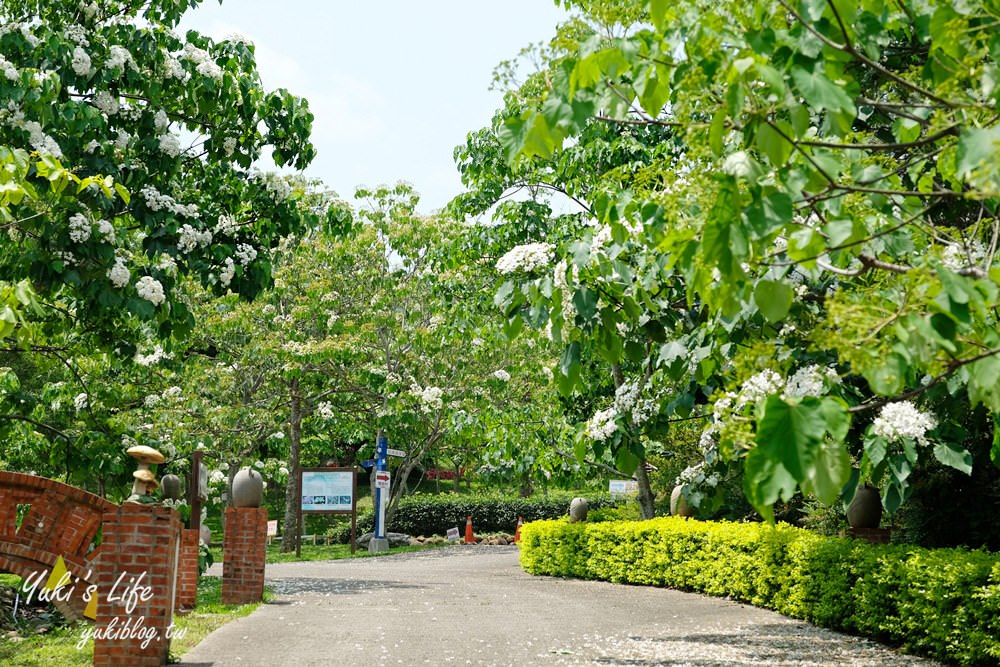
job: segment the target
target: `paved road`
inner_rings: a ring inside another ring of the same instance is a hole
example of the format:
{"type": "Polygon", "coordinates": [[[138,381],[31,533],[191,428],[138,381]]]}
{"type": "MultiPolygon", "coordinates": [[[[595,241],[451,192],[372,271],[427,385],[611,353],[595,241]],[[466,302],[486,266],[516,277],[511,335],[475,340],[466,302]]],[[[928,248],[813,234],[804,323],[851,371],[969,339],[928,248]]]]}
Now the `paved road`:
{"type": "Polygon", "coordinates": [[[797,667],[837,665],[934,665],[929,661],[899,655],[879,645],[819,629],[763,610],[728,601],[662,589],[530,576],[519,569],[515,547],[455,547],[364,559],[276,564],[267,566],[268,584],[277,592],[276,598],[250,615],[221,627],[183,657],[185,667],[433,665],[661,665],[705,667],[711,665],[793,665],[797,667]]]}

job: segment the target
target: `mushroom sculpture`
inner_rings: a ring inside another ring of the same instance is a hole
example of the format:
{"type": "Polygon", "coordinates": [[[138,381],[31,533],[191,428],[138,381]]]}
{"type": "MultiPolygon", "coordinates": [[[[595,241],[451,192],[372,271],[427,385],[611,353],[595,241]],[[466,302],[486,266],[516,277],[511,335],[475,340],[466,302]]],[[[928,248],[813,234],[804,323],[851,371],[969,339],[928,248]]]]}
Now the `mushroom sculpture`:
{"type": "Polygon", "coordinates": [[[165,460],[164,456],[158,451],[145,445],[137,445],[128,449],[127,453],[138,461],[138,469],[133,473],[134,481],[131,495],[127,500],[131,502],[145,503],[154,502],[151,494],[160,486],[150,468],[150,464],[162,464],[165,460]]]}

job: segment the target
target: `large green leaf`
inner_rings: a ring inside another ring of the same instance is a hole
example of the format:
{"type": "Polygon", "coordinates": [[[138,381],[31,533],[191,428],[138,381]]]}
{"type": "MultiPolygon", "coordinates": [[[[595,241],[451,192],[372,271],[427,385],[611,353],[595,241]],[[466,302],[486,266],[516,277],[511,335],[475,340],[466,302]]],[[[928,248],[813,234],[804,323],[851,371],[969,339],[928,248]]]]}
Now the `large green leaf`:
{"type": "Polygon", "coordinates": [[[757,285],[754,291],[754,300],[760,311],[769,322],[778,322],[787,316],[794,299],[794,291],[790,286],[781,281],[761,280],[757,285]]]}
{"type": "Polygon", "coordinates": [[[777,396],[770,396],[759,413],[756,440],[757,448],[771,458],[777,461],[799,482],[807,479],[815,463],[816,450],[826,431],[826,424],[820,400],[814,397],[807,397],[796,403],[788,402],[777,396]]]}
{"type": "Polygon", "coordinates": [[[779,498],[787,501],[793,497],[797,486],[795,479],[780,462],[772,458],[759,447],[755,447],[746,457],[744,468],[743,486],[746,497],[762,517],[773,524],[774,518],[773,505],[779,498]]]}
{"type": "Polygon", "coordinates": [[[934,454],[936,459],[943,464],[959,470],[967,475],[971,475],[973,459],[971,454],[968,450],[953,443],[947,442],[938,442],[934,447],[934,454]]]}
{"type": "Polygon", "coordinates": [[[853,114],[855,110],[854,101],[841,85],[836,84],[816,69],[808,69],[801,66],[797,66],[792,68],[791,77],[808,104],[816,108],[848,114],[853,114]]]}
{"type": "Polygon", "coordinates": [[[816,497],[822,502],[829,505],[835,502],[840,495],[841,491],[850,479],[852,470],[850,457],[846,449],[842,444],[828,440],[822,440],[815,449],[813,465],[806,481],[802,483],[803,491],[816,497]]]}

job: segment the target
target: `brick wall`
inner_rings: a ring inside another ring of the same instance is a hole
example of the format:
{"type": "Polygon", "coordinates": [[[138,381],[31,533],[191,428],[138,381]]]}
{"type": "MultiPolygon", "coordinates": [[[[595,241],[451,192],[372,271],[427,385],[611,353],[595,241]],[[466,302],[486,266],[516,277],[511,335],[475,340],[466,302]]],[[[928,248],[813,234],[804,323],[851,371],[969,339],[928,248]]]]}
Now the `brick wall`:
{"type": "Polygon", "coordinates": [[[199,531],[195,529],[182,529],[181,544],[177,575],[177,592],[175,600],[175,605],[178,611],[188,611],[195,608],[197,589],[199,550],[199,531]]]}
{"type": "Polygon", "coordinates": [[[223,546],[223,576],[221,600],[224,604],[242,604],[262,601],[264,579],[267,513],[266,508],[244,508],[230,507],[226,510],[223,546]]]}
{"type": "Polygon", "coordinates": [[[166,664],[169,648],[168,629],[171,623],[174,606],[175,577],[180,545],[181,523],[176,510],[162,506],[125,503],[120,507],[104,513],[102,553],[97,565],[98,600],[93,663],[95,667],[127,666],[132,667],[156,667],[166,664]],[[138,595],[130,600],[132,591],[138,595]],[[148,599],[140,599],[139,593],[148,599]]]}

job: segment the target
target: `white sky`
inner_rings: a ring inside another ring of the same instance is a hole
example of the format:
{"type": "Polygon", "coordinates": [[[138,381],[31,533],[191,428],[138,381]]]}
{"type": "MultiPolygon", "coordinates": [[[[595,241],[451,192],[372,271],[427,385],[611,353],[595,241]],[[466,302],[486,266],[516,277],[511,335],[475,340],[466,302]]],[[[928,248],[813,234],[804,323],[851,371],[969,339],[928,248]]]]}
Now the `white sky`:
{"type": "Polygon", "coordinates": [[[308,100],[314,116],[313,140],[319,154],[305,174],[319,178],[345,198],[352,199],[355,186],[409,181],[421,195],[421,211],[428,212],[441,208],[463,189],[452,156],[454,147],[464,142],[467,133],[487,125],[502,101],[501,93],[488,91],[494,67],[502,60],[514,58],[522,46],[550,39],[567,14],[551,0],[384,0],[375,2],[332,0],[225,0],[221,6],[214,0],[205,0],[201,7],[186,14],[180,30],[194,29],[218,39],[237,31],[254,41],[259,70],[267,90],[282,87],[308,100]]]}

